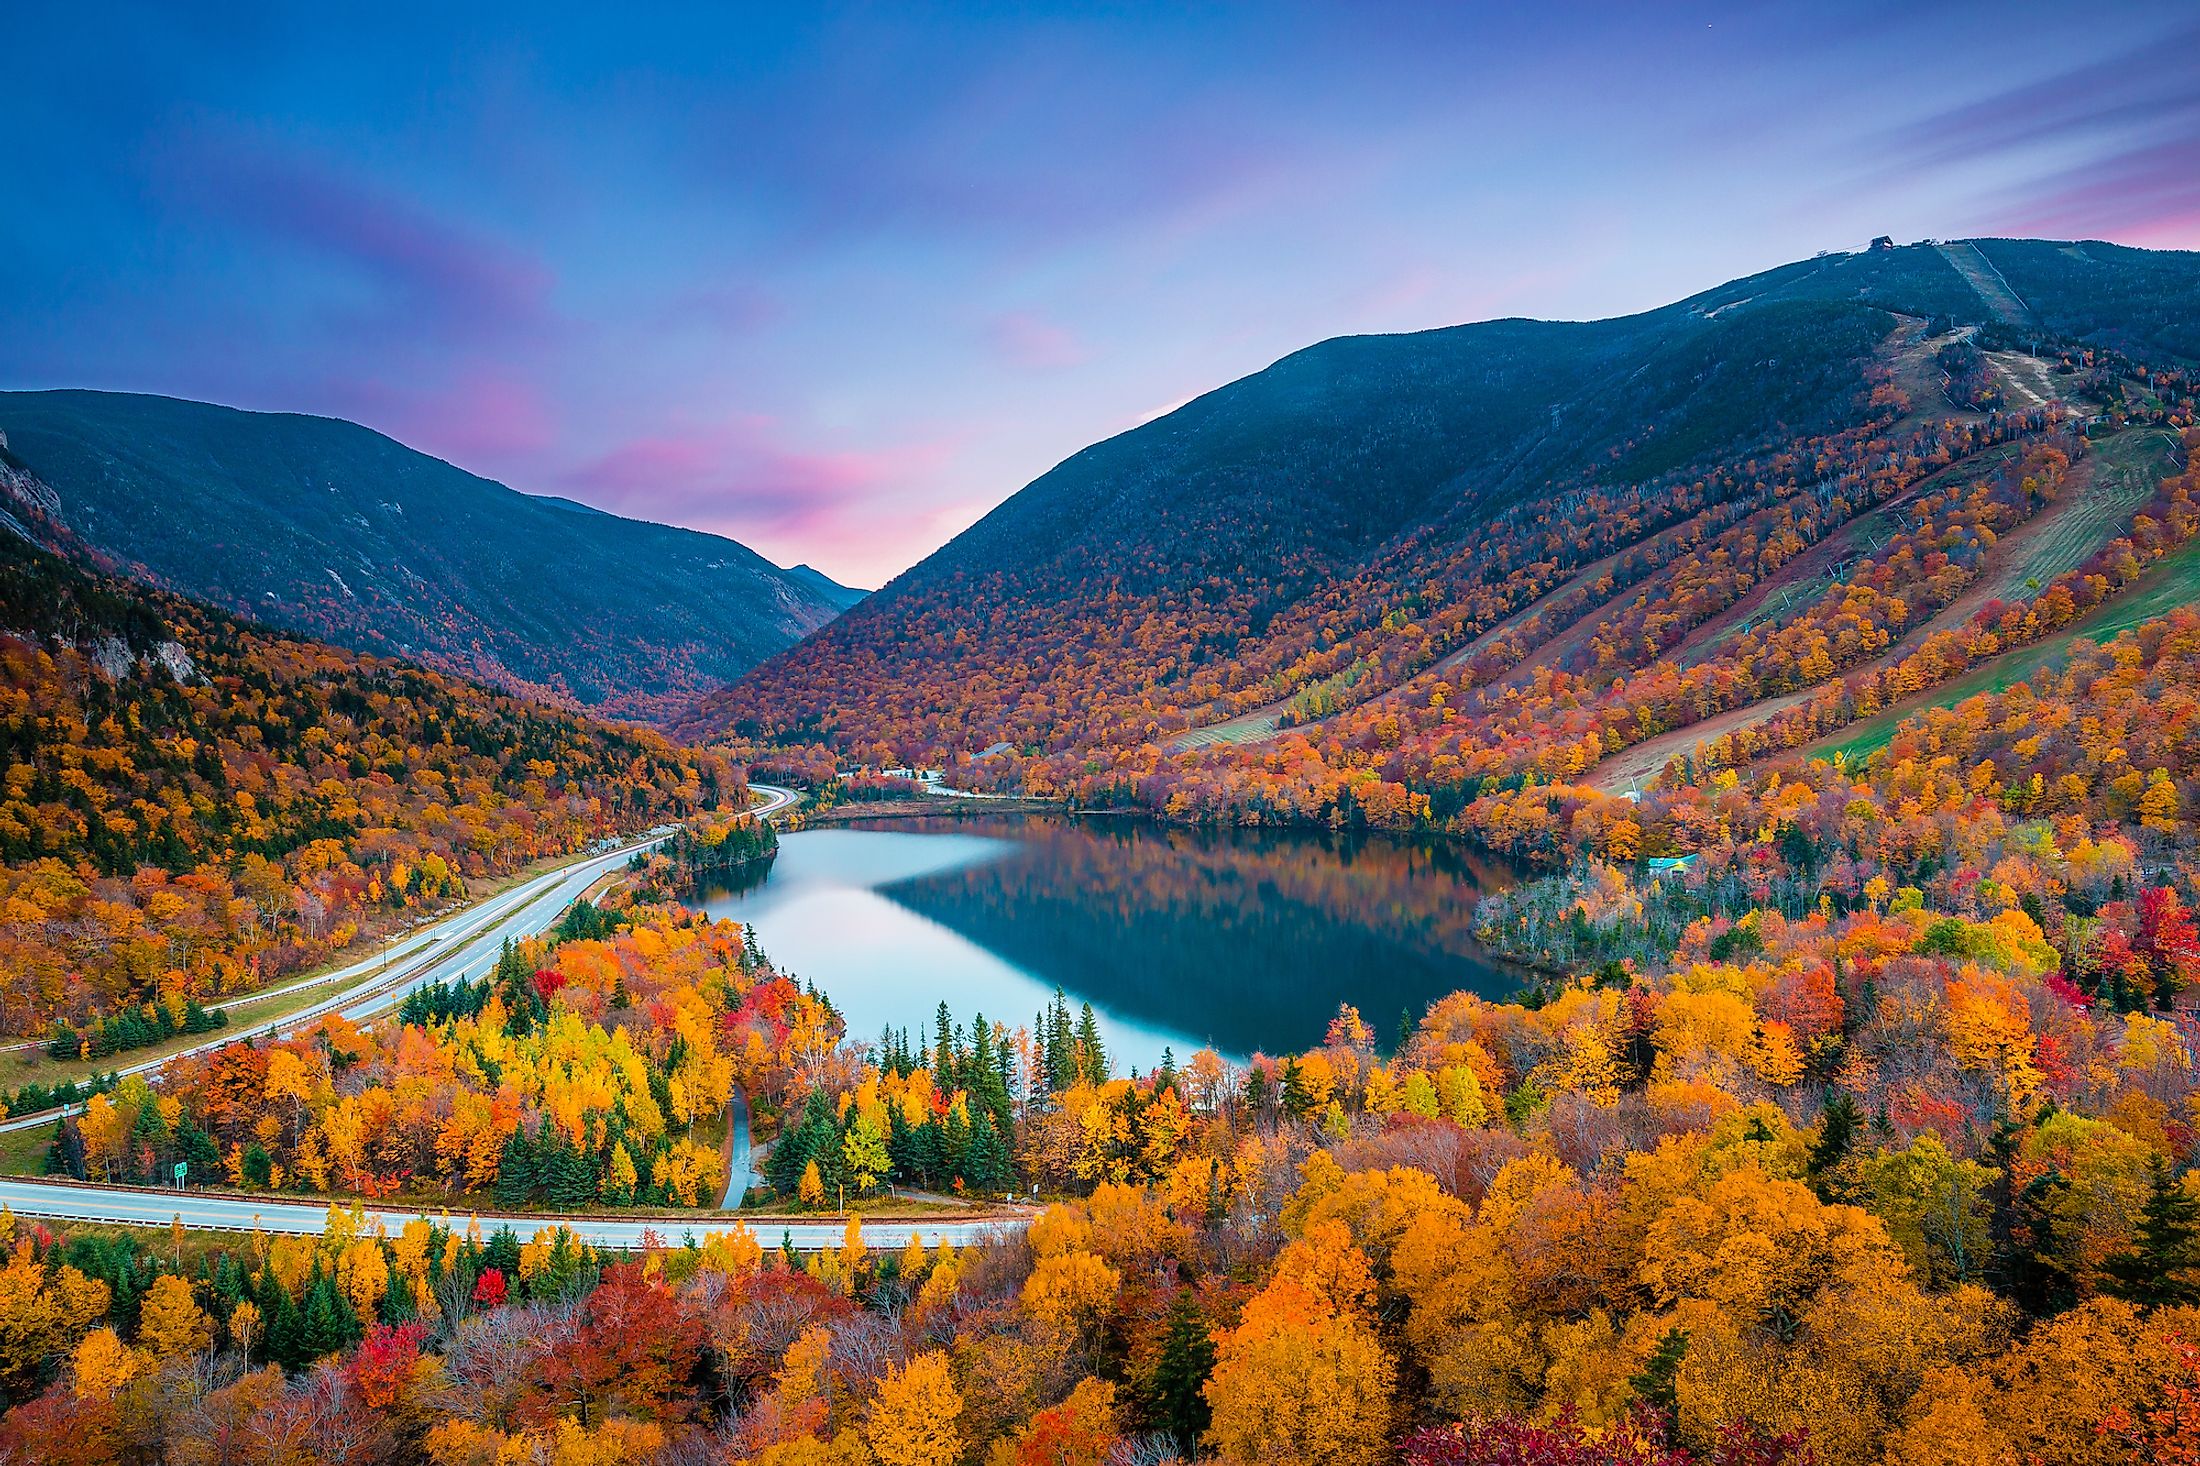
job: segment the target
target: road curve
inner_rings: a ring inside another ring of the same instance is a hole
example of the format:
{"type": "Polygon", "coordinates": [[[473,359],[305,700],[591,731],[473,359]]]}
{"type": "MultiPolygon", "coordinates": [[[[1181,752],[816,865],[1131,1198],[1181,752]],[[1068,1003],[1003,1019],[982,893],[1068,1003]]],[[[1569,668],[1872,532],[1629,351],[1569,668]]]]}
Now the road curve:
{"type": "MultiPolygon", "coordinates": [[[[200,1043],[154,1058],[118,1067],[119,1075],[152,1075],[176,1059],[208,1052],[245,1038],[279,1037],[305,1028],[334,1012],[357,1021],[397,1005],[410,993],[434,982],[476,977],[498,957],[504,939],[538,934],[556,923],[566,909],[603,875],[626,864],[635,854],[655,847],[672,833],[672,826],[660,826],[637,838],[581,860],[531,877],[488,899],[418,929],[382,951],[330,973],[209,1006],[226,1008],[308,988],[350,983],[322,1001],[266,1024],[215,1031],[200,1043]]],[[[800,797],[795,790],[754,784],[752,791],[765,797],[751,812],[768,819],[791,808],[800,797]]],[[[50,1110],[0,1120],[0,1133],[48,1124],[57,1112],[50,1110]]]]}
{"type": "MultiPolygon", "coordinates": [[[[151,1075],[177,1059],[214,1050],[242,1039],[281,1036],[307,1027],[335,1012],[358,1021],[397,1004],[413,991],[432,982],[477,976],[497,959],[504,938],[536,934],[554,924],[568,906],[605,874],[625,865],[635,853],[654,847],[671,832],[665,827],[604,852],[530,878],[489,899],[422,928],[387,951],[354,964],[320,981],[331,985],[350,975],[360,979],[319,1002],[262,1025],[219,1030],[199,1043],[169,1054],[118,1067],[119,1075],[151,1075]]],[[[22,1130],[51,1122],[56,1111],[44,1111],[0,1121],[0,1131],[22,1130]]]]}
{"type": "MultiPolygon", "coordinates": [[[[476,976],[495,961],[504,939],[544,931],[601,876],[668,837],[671,828],[662,826],[645,837],[527,880],[481,903],[417,931],[386,952],[314,981],[331,985],[353,975],[362,979],[319,1004],[258,1028],[222,1033],[190,1049],[124,1068],[122,1074],[153,1073],[174,1059],[244,1039],[288,1033],[335,1012],[358,1020],[394,1006],[412,991],[436,981],[476,976]]],[[[178,1218],[189,1228],[318,1234],[325,1225],[329,1203],[184,1190],[114,1187],[56,1179],[0,1177],[0,1203],[20,1216],[115,1225],[167,1226],[178,1218]]],[[[684,1218],[634,1219],[546,1214],[477,1214],[485,1230],[507,1225],[524,1234],[561,1222],[593,1245],[638,1249],[647,1231],[670,1243],[732,1229],[736,1222],[684,1218]]],[[[1019,1223],[964,1221],[937,1223],[866,1222],[862,1234],[874,1248],[902,1247],[912,1235],[963,1247],[1019,1223]]],[[[803,1251],[841,1244],[845,1222],[758,1222],[754,1229],[765,1246],[785,1240],[803,1251]]],[[[779,786],[751,785],[763,799],[753,812],[767,819],[793,808],[800,795],[779,786]]],[[[370,1206],[367,1215],[394,1230],[423,1211],[370,1206]]],[[[0,1122],[0,1131],[52,1124],[56,1112],[48,1111],[0,1122]]],[[[751,1156],[737,1154],[735,1177],[745,1180],[751,1156]]]]}

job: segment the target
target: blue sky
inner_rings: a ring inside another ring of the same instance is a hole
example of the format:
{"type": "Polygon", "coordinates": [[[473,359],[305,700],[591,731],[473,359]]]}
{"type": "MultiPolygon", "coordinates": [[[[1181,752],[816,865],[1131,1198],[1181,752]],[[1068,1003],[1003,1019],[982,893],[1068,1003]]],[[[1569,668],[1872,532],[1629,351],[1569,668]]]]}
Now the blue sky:
{"type": "Polygon", "coordinates": [[[733,535],[774,558],[876,586],[1076,449],[1320,338],[1510,315],[1588,317],[1642,309],[1784,260],[1869,239],[2016,233],[2200,247],[2200,29],[2174,6],[1828,4],[615,7],[97,7],[32,4],[11,16],[5,150],[0,148],[0,386],[101,386],[348,417],[516,487],[733,535]]]}

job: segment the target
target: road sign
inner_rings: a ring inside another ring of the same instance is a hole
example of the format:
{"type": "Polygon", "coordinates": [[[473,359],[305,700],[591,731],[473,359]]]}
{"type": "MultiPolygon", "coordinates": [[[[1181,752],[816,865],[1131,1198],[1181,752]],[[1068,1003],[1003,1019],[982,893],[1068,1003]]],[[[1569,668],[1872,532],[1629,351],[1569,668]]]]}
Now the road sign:
{"type": "Polygon", "coordinates": [[[185,1179],[188,1167],[186,1162],[178,1160],[173,1166],[173,1179],[180,1185],[185,1179]]]}

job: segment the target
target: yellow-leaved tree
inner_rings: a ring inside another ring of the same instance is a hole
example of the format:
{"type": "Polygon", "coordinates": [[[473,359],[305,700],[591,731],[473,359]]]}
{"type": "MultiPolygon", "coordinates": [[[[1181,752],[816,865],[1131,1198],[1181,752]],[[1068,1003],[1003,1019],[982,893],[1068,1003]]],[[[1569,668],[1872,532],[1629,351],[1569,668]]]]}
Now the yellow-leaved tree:
{"type": "Polygon", "coordinates": [[[1270,1283],[1247,1303],[1239,1326],[1218,1338],[1215,1369],[1203,1392],[1213,1412],[1209,1439],[1224,1461],[1234,1463],[1340,1463],[1351,1466],[1387,1459],[1393,1420],[1394,1365],[1374,1331],[1370,1314],[1376,1283],[1346,1224],[1335,1220],[1316,1223],[1284,1250],[1270,1283]]]}
{"type": "Polygon", "coordinates": [[[141,1348],[159,1359],[200,1352],[211,1346],[213,1333],[211,1321],[195,1300],[189,1283],[172,1275],[163,1275],[151,1285],[142,1304],[138,1337],[141,1348]]]}
{"type": "Polygon", "coordinates": [[[918,1355],[902,1367],[891,1370],[881,1381],[869,1411],[864,1435],[880,1466],[949,1466],[963,1455],[964,1445],[959,1419],[964,1405],[945,1354],[936,1350],[918,1355]]]}

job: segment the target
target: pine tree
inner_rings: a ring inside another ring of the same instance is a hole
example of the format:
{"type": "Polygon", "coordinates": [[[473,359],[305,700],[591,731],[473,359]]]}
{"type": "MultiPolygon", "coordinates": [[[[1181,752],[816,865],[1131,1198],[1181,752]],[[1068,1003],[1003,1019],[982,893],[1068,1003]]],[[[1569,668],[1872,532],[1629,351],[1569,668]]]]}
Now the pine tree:
{"type": "Polygon", "coordinates": [[[896,1104],[887,1106],[888,1124],[886,1138],[887,1153],[895,1175],[903,1179],[913,1178],[917,1173],[914,1143],[914,1132],[900,1106],[896,1104]]]}
{"type": "Polygon", "coordinates": [[[1109,1076],[1109,1061],[1099,1033],[1096,1016],[1088,1001],[1083,1004],[1077,1030],[1076,1046],[1083,1079],[1095,1085],[1104,1084],[1109,1076]]]}
{"type": "Polygon", "coordinates": [[[266,1357],[291,1370],[302,1369],[313,1357],[307,1350],[302,1313],[270,1269],[265,1275],[258,1303],[262,1312],[265,1334],[264,1352],[266,1357]]]}
{"type": "Polygon", "coordinates": [[[173,1138],[174,1158],[187,1164],[187,1179],[201,1185],[209,1184],[220,1178],[220,1152],[212,1139],[187,1115],[179,1119],[173,1138]]]}
{"type": "Polygon", "coordinates": [[[938,1187],[946,1176],[948,1164],[948,1150],[944,1128],[937,1116],[929,1116],[916,1130],[912,1138],[912,1161],[915,1173],[925,1187],[938,1187]]]}
{"type": "Polygon", "coordinates": [[[956,1087],[956,1046],[954,1041],[952,1020],[948,1004],[944,1000],[939,1003],[936,1014],[936,1029],[931,1059],[931,1068],[936,1084],[944,1090],[956,1087]]]}
{"type": "Polygon", "coordinates": [[[1194,1447],[1208,1428],[1211,1413],[1202,1391],[1214,1367],[1215,1350],[1209,1325],[1190,1289],[1179,1289],[1170,1305],[1162,1347],[1148,1388],[1146,1404],[1151,1417],[1185,1450],[1194,1447]]]}
{"type": "Polygon", "coordinates": [[[547,1198],[552,1209],[562,1212],[579,1210],[595,1203],[598,1199],[597,1172],[589,1157],[577,1147],[567,1143],[560,1137],[553,1142],[545,1177],[547,1198]]]}
{"type": "Polygon", "coordinates": [[[1812,1189],[1826,1202],[1845,1201],[1853,1188],[1843,1182],[1841,1165],[1852,1153],[1861,1120],[1860,1110],[1847,1093],[1837,1092],[1828,1098],[1823,1108],[1819,1134],[1810,1147],[1806,1164],[1806,1173],[1812,1189]]]}
{"type": "Polygon", "coordinates": [[[1072,1087],[1078,1076],[1075,1041],[1065,995],[1057,988],[1045,1028],[1048,1081],[1052,1093],[1061,1093],[1072,1087]]]}
{"type": "Polygon", "coordinates": [[[2192,1275],[2200,1256],[2195,1244],[2200,1238],[2200,1202],[2195,1200],[2158,1157],[2152,1167],[2149,1191],[2130,1248],[2106,1259],[2102,1265],[2104,1291],[2147,1308],[2200,1304],[2200,1282],[2192,1275]]]}
{"type": "Polygon", "coordinates": [[[981,1112],[973,1124],[965,1180],[972,1189],[988,1192],[1005,1192],[1015,1184],[1012,1159],[1008,1148],[992,1116],[981,1112]]]}
{"type": "Polygon", "coordinates": [[[532,1204],[538,1182],[537,1156],[533,1143],[522,1130],[515,1128],[505,1143],[492,1189],[494,1199],[499,1208],[510,1210],[524,1209],[532,1204]]]}
{"type": "Polygon", "coordinates": [[[508,1226],[500,1226],[491,1236],[481,1258],[482,1269],[495,1267],[508,1279],[516,1279],[520,1276],[521,1248],[515,1232],[508,1226]]]}
{"type": "Polygon", "coordinates": [[[1249,1068],[1242,1092],[1244,1105],[1250,1115],[1257,1117],[1263,1114],[1271,1102],[1270,1083],[1263,1068],[1257,1064],[1249,1068]]]}
{"type": "Polygon", "coordinates": [[[67,1175],[79,1180],[87,1179],[87,1154],[76,1116],[70,1115],[61,1120],[45,1159],[44,1172],[48,1175],[67,1175]]]}
{"type": "Polygon", "coordinates": [[[394,1327],[405,1323],[417,1316],[418,1309],[409,1277],[402,1270],[393,1270],[388,1290],[381,1301],[380,1312],[382,1322],[394,1327]]]}
{"type": "Polygon", "coordinates": [[[307,1290],[305,1307],[303,1340],[309,1358],[318,1359],[338,1352],[357,1339],[360,1333],[356,1314],[335,1283],[326,1273],[317,1271],[307,1290]]]}
{"type": "Polygon", "coordinates": [[[971,1134],[971,1125],[959,1110],[951,1110],[941,1127],[943,1157],[942,1174],[964,1177],[967,1183],[971,1134]]]}
{"type": "Polygon", "coordinates": [[[1688,1330],[1676,1327],[1666,1331],[1639,1372],[1628,1381],[1639,1400],[1670,1415],[1677,1410],[1676,1378],[1689,1346],[1690,1335],[1688,1330]]]}

